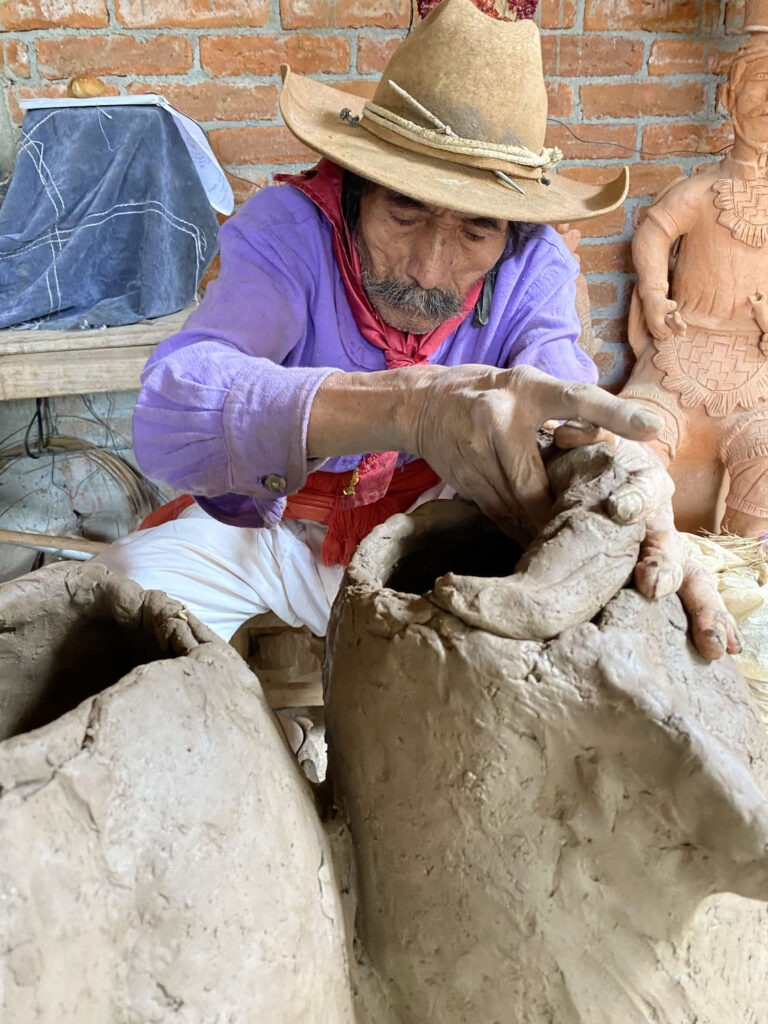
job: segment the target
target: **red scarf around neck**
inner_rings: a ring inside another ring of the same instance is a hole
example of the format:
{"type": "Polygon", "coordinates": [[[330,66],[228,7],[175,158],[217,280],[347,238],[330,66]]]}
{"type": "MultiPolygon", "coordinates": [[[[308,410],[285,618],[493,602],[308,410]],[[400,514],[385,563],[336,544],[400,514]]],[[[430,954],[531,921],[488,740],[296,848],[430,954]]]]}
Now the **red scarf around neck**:
{"type": "Polygon", "coordinates": [[[343,168],[324,158],[315,167],[299,175],[276,175],[275,180],[292,186],[307,195],[329,220],[333,230],[333,251],[345,289],[345,293],[358,328],[365,339],[384,353],[387,369],[425,363],[448,336],[454,332],[477,302],[483,285],[482,279],[474,285],[466,297],[460,313],[429,332],[420,335],[403,332],[387,324],[371,304],[364,291],[360,261],[357,248],[348,228],[342,212],[342,194],[343,168]]]}

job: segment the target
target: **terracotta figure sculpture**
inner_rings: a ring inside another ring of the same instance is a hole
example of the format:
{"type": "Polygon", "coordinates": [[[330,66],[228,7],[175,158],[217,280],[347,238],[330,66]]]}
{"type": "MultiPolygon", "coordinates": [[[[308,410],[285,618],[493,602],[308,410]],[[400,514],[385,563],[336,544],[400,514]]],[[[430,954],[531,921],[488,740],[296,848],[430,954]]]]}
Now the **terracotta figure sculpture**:
{"type": "Polygon", "coordinates": [[[638,361],[623,394],[648,401],[665,418],[666,428],[656,444],[668,463],[680,450],[684,465],[671,470],[678,480],[677,524],[679,529],[715,528],[717,524],[706,515],[717,503],[720,479],[710,459],[713,454],[728,473],[722,529],[746,536],[760,536],[768,526],[768,275],[768,0],[748,0],[746,28],[751,37],[734,58],[722,99],[734,122],[734,148],[719,162],[706,165],[691,177],[673,183],[655,199],[634,238],[633,257],[639,277],[630,317],[630,340],[638,361]],[[670,249],[675,255],[673,272],[668,280],[670,249]]]}
{"type": "Polygon", "coordinates": [[[173,601],[91,565],[49,567],[0,588],[0,1012],[3,1024],[53,1024],[230,1021],[266,1024],[492,1024],[646,1024],[650,1021],[761,1024],[768,1016],[764,955],[768,931],[768,737],[728,656],[708,664],[692,650],[678,596],[651,602],[624,586],[635,564],[643,527],[613,523],[601,510],[626,473],[606,446],[596,445],[549,457],[548,472],[557,500],[554,517],[527,554],[464,501],[437,501],[379,526],[354,555],[332,615],[327,679],[333,788],[341,813],[323,827],[253,677],[229,648],[173,601]],[[348,978],[344,936],[353,959],[348,978]]]}

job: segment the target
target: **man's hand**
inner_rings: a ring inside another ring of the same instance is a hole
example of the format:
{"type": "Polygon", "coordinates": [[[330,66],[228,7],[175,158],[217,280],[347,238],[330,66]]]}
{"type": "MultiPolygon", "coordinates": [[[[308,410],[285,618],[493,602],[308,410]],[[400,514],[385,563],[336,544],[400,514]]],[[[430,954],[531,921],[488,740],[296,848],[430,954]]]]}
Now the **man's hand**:
{"type": "Polygon", "coordinates": [[[435,471],[461,495],[474,501],[487,516],[511,533],[519,530],[521,508],[535,530],[550,516],[551,508],[549,485],[536,440],[537,429],[549,418],[588,420],[630,439],[652,439],[663,425],[660,418],[640,403],[619,399],[594,385],[563,382],[528,366],[499,371],[484,366],[468,365],[456,367],[431,367],[442,372],[433,375],[412,428],[413,445],[408,449],[423,457],[435,471]]]}
{"type": "MultiPolygon", "coordinates": [[[[619,441],[615,447],[616,457],[630,472],[630,480],[612,497],[607,512],[618,522],[633,522],[645,519],[646,533],[635,571],[635,584],[640,592],[650,598],[658,598],[677,592],[690,618],[692,640],[699,653],[708,660],[717,660],[724,652],[735,654],[741,652],[741,642],[735,621],[725,607],[712,575],[685,557],[681,537],[675,529],[671,502],[674,486],[657,453],[647,446],[627,441],[619,441]]],[[[589,424],[565,424],[555,431],[555,443],[565,448],[598,441],[616,442],[589,424]]]]}
{"type": "Polygon", "coordinates": [[[521,509],[536,531],[551,513],[549,485],[536,440],[537,430],[547,419],[585,419],[626,438],[650,441],[664,425],[660,417],[639,402],[618,398],[591,384],[564,382],[527,365],[507,370],[467,363],[459,366],[422,365],[371,373],[336,373],[323,380],[312,405],[307,430],[307,456],[317,458],[375,451],[401,450],[424,458],[439,476],[462,496],[475,502],[487,516],[507,528],[519,526],[521,509]]]}

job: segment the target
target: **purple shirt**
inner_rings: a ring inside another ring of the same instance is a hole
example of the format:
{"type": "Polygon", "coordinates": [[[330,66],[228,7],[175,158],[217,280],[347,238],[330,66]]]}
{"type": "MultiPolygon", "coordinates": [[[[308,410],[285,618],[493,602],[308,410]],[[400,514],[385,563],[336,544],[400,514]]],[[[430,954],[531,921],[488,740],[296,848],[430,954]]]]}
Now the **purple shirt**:
{"type": "MultiPolygon", "coordinates": [[[[221,272],[180,332],[161,343],[146,365],[134,417],[134,449],[145,474],[200,497],[203,509],[222,521],[243,526],[272,526],[282,514],[285,502],[266,487],[266,478],[284,477],[286,495],[301,489],[308,473],[318,468],[339,472],[357,465],[360,455],[313,461],[306,456],[307,421],[315,392],[326,376],[335,371],[385,370],[384,353],[364,339],[355,324],[333,254],[330,223],[309,198],[289,185],[261,189],[220,230],[221,272]]],[[[577,345],[580,327],[574,303],[577,262],[554,230],[544,225],[517,256],[508,252],[497,275],[488,325],[474,328],[471,313],[428,359],[433,364],[481,363],[501,367],[528,364],[563,380],[596,381],[596,366],[577,345]]]]}

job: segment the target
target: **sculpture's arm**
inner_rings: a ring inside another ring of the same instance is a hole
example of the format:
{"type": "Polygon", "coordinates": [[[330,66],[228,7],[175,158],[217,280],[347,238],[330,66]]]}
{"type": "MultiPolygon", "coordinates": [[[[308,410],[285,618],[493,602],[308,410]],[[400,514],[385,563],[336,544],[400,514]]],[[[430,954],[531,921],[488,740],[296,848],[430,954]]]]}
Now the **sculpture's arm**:
{"type": "Polygon", "coordinates": [[[645,319],[651,334],[659,340],[666,340],[677,334],[686,334],[686,325],[678,311],[676,302],[668,298],[668,264],[670,247],[678,236],[667,229],[655,218],[653,206],[647,218],[638,229],[632,243],[633,261],[638,274],[637,292],[641,300],[645,319]]]}

